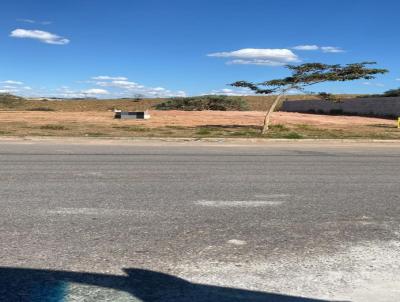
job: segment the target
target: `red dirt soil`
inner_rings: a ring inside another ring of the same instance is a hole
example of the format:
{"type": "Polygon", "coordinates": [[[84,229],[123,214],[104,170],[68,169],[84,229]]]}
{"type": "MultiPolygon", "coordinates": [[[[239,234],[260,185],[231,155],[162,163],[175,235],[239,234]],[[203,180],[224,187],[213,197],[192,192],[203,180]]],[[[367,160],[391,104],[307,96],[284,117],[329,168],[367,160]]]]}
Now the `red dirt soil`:
{"type": "MultiPolygon", "coordinates": [[[[151,118],[148,120],[119,120],[113,119],[113,112],[49,112],[27,111],[0,111],[0,123],[21,122],[37,125],[57,123],[57,124],[68,123],[101,124],[103,125],[112,124],[143,125],[150,127],[179,126],[194,127],[192,126],[219,125],[223,125],[228,126],[232,125],[260,126],[263,121],[264,113],[257,111],[154,111],[150,111],[151,118]]],[[[293,125],[304,124],[318,126],[325,128],[336,127],[344,128],[356,126],[377,125],[395,125],[396,121],[387,119],[351,116],[334,116],[296,113],[282,112],[276,112],[272,114],[271,124],[278,124],[293,125]]]]}

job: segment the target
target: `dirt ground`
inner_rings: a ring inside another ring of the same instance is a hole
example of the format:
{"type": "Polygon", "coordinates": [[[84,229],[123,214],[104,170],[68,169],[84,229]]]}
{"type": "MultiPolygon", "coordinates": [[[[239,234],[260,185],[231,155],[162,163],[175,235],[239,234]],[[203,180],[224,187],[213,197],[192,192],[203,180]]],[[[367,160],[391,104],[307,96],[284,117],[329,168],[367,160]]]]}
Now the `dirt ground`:
{"type": "MultiPolygon", "coordinates": [[[[113,118],[114,114],[110,112],[52,112],[4,111],[0,113],[0,123],[13,122],[28,122],[33,125],[43,125],[51,123],[100,123],[104,125],[126,124],[127,125],[145,125],[149,127],[181,126],[190,127],[212,125],[227,126],[232,125],[261,126],[265,113],[257,111],[193,111],[189,112],[185,111],[150,111],[151,119],[147,120],[119,120],[113,118]]],[[[335,116],[308,114],[284,112],[274,112],[271,120],[272,124],[303,124],[330,127],[348,127],[372,125],[396,125],[395,121],[386,119],[351,116],[335,116]]]]}
{"type": "MultiPolygon", "coordinates": [[[[96,111],[78,112],[53,112],[31,111],[0,111],[0,135],[42,135],[79,136],[85,134],[103,136],[125,136],[130,135],[134,132],[141,132],[141,136],[155,136],[158,130],[162,129],[164,133],[157,133],[161,136],[191,136],[201,130],[198,134],[203,135],[223,135],[227,131],[231,134],[239,129],[241,133],[236,133],[237,136],[253,136],[258,133],[263,121],[264,113],[259,111],[197,111],[193,112],[181,111],[150,111],[151,118],[147,120],[125,120],[113,119],[113,111],[103,112],[96,111]]],[[[387,119],[350,116],[335,116],[295,113],[282,112],[275,112],[272,117],[272,130],[279,130],[281,134],[291,131],[301,132],[300,135],[308,137],[324,137],[323,132],[336,131],[334,138],[340,137],[341,133],[348,132],[351,137],[366,137],[372,134],[384,138],[400,138],[400,132],[396,127],[396,121],[387,119]]]]}

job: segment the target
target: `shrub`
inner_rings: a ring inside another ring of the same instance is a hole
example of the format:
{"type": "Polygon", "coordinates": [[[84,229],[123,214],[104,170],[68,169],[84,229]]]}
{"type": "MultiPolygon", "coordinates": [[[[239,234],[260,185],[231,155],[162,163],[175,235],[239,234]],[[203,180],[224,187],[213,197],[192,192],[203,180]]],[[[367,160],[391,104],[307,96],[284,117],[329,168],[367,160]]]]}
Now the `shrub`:
{"type": "Polygon", "coordinates": [[[1,105],[13,108],[21,104],[24,100],[23,98],[6,93],[0,93],[0,105],[1,105]]]}
{"type": "Polygon", "coordinates": [[[303,137],[302,135],[295,132],[291,132],[289,133],[284,135],[283,138],[290,139],[302,139],[303,137]]]}
{"type": "Polygon", "coordinates": [[[212,130],[205,128],[201,128],[203,129],[199,129],[196,133],[198,135],[210,135],[212,132],[212,130]]]}
{"type": "Polygon", "coordinates": [[[330,93],[320,92],[317,96],[321,99],[327,101],[336,102],[340,102],[342,101],[339,97],[335,95],[330,93]]]}
{"type": "Polygon", "coordinates": [[[246,101],[239,97],[212,95],[206,95],[208,96],[191,97],[183,98],[181,97],[177,98],[173,98],[169,100],[154,106],[156,110],[173,110],[196,111],[209,110],[232,111],[239,111],[248,110],[248,105],[246,101]]]}
{"type": "Polygon", "coordinates": [[[273,130],[282,131],[289,131],[289,127],[288,129],[285,125],[281,124],[275,124],[277,125],[272,125],[269,127],[273,130]]]}
{"type": "Polygon", "coordinates": [[[52,124],[47,124],[49,125],[44,125],[40,127],[40,129],[45,130],[67,130],[69,129],[62,125],[52,124]]]}
{"type": "Polygon", "coordinates": [[[144,99],[145,97],[144,95],[140,94],[136,94],[133,99],[134,102],[138,102],[144,99]]]}
{"type": "Polygon", "coordinates": [[[400,95],[400,88],[396,89],[392,89],[385,92],[384,92],[383,96],[388,97],[399,97],[400,95]]]}
{"type": "Polygon", "coordinates": [[[33,108],[27,110],[29,111],[55,111],[54,109],[46,107],[37,107],[33,108]]]}

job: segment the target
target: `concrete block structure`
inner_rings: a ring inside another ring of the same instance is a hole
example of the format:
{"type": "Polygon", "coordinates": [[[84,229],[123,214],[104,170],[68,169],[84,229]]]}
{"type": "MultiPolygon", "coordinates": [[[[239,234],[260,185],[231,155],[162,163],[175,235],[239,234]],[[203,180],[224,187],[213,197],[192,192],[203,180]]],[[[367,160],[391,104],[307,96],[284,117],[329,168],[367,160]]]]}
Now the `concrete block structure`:
{"type": "Polygon", "coordinates": [[[115,117],[117,119],[148,119],[150,118],[150,114],[146,111],[131,112],[118,110],[114,110],[115,114],[114,118],[115,117]]]}

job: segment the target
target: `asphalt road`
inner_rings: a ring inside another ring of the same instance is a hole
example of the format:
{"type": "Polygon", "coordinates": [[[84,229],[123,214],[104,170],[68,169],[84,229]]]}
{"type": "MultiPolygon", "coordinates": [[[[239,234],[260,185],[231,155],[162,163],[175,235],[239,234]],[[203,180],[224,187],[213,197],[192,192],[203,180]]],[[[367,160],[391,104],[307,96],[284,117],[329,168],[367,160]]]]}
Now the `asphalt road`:
{"type": "Polygon", "coordinates": [[[225,143],[130,143],[112,142],[83,143],[11,141],[0,141],[0,301],[224,301],[400,301],[400,144],[308,143],[229,144],[225,143]]]}

